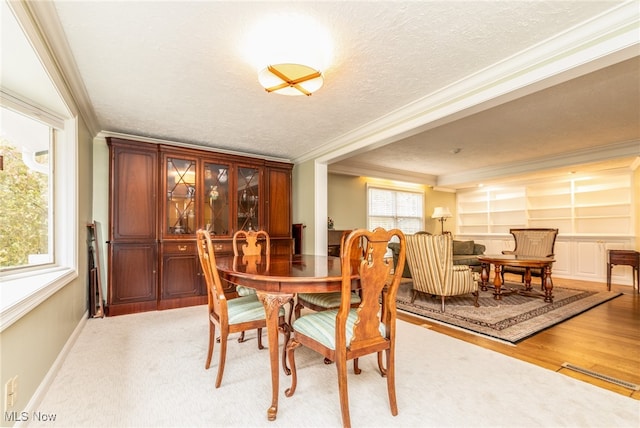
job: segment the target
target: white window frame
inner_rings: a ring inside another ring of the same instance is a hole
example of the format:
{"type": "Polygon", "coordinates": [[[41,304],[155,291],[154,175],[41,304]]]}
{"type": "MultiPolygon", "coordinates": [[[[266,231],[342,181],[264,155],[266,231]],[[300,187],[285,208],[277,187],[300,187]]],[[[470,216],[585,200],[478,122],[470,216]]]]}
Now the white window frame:
{"type": "Polygon", "coordinates": [[[54,259],[53,264],[21,268],[0,273],[0,333],[30,311],[62,288],[78,276],[78,220],[77,215],[78,199],[77,118],[63,119],[11,94],[0,92],[0,102],[6,107],[48,124],[57,130],[53,145],[53,196],[52,200],[53,224],[52,232],[54,259]]]}
{"type": "MultiPolygon", "coordinates": [[[[425,191],[418,187],[414,188],[399,186],[393,186],[383,185],[371,183],[366,183],[366,198],[367,220],[367,230],[372,228],[370,220],[371,216],[369,210],[369,195],[371,189],[378,189],[401,193],[409,193],[420,194],[422,201],[422,214],[420,218],[420,221],[422,225],[422,229],[424,230],[425,218],[425,191]]],[[[397,218],[395,219],[396,223],[397,223],[397,218]]]]}

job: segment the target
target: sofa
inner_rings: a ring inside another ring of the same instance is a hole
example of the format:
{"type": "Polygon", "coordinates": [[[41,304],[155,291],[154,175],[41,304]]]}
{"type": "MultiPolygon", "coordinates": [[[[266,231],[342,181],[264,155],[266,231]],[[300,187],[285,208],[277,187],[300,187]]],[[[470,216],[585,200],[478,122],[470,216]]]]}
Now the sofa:
{"type": "MultiPolygon", "coordinates": [[[[453,261],[454,265],[467,265],[471,267],[474,272],[481,272],[481,264],[476,257],[479,255],[483,255],[486,248],[484,245],[475,243],[473,240],[465,241],[453,240],[453,261]]],[[[392,250],[393,255],[394,267],[398,263],[399,243],[388,243],[388,248],[392,250]]],[[[408,263],[405,263],[403,274],[402,276],[406,278],[412,278],[408,263]]]]}

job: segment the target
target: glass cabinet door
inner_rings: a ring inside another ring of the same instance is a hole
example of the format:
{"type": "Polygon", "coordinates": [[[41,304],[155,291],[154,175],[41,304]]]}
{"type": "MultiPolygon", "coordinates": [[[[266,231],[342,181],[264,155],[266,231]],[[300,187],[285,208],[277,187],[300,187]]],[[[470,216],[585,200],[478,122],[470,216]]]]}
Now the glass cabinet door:
{"type": "Polygon", "coordinates": [[[196,225],[196,206],[195,202],[196,186],[196,160],[191,160],[168,157],[166,161],[166,177],[167,189],[166,220],[165,224],[167,229],[165,233],[174,235],[191,234],[195,233],[196,225]]]}
{"type": "Polygon", "coordinates": [[[255,168],[241,167],[237,167],[237,230],[260,230],[259,213],[259,169],[255,168]]]}
{"type": "Polygon", "coordinates": [[[213,235],[230,235],[229,196],[229,165],[225,165],[209,163],[204,163],[204,183],[205,187],[204,198],[204,218],[205,228],[213,235]]]}

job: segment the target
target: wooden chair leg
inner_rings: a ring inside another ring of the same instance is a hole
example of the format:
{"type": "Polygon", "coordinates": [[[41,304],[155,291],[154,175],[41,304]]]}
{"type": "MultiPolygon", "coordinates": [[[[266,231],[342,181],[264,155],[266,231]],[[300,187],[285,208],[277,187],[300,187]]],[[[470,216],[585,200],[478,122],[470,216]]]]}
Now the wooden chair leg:
{"type": "Polygon", "coordinates": [[[350,421],[348,391],[347,378],[346,361],[340,358],[337,358],[336,365],[338,374],[338,378],[339,392],[341,412],[342,416],[343,427],[348,428],[351,426],[350,421]]]}
{"type": "Polygon", "coordinates": [[[258,345],[258,349],[260,350],[264,349],[264,347],[262,343],[262,328],[258,328],[257,331],[258,345]]]}
{"type": "Polygon", "coordinates": [[[244,342],[245,333],[246,332],[242,331],[238,339],[239,344],[240,343],[244,342]]]}
{"type": "MultiPolygon", "coordinates": [[[[295,311],[294,309],[296,319],[298,319],[300,317],[302,308],[304,307],[302,304],[298,303],[295,306],[295,311]]],[[[292,303],[293,305],[293,300],[292,303]]]]}
{"type": "Polygon", "coordinates": [[[290,308],[287,322],[290,326],[292,323],[292,318],[294,311],[294,299],[293,299],[289,301],[290,308]]]}
{"type": "Polygon", "coordinates": [[[283,347],[282,358],[282,362],[281,360],[283,370],[286,375],[290,375],[291,371],[287,364],[287,345],[289,341],[291,332],[290,324],[283,322],[282,323],[279,330],[283,333],[285,337],[284,342],[285,346],[283,347]]]}
{"type": "Polygon", "coordinates": [[[417,290],[414,289],[412,294],[411,303],[413,303],[415,299],[417,294],[417,290]]]}
{"type": "Polygon", "coordinates": [[[297,373],[295,363],[295,359],[294,352],[297,347],[301,344],[294,339],[291,340],[288,340],[285,346],[286,352],[288,356],[289,367],[291,371],[291,386],[285,390],[285,396],[290,397],[294,394],[297,386],[297,373]]]}
{"type": "Polygon", "coordinates": [[[209,369],[213,353],[215,341],[216,341],[215,334],[215,326],[216,325],[211,322],[209,322],[209,343],[207,359],[205,365],[205,369],[209,369]]]}
{"type": "Polygon", "coordinates": [[[479,297],[479,293],[480,292],[476,291],[471,294],[473,294],[475,298],[474,299],[474,305],[475,307],[479,307],[478,299],[479,297]]]}
{"type": "Polygon", "coordinates": [[[354,373],[357,375],[361,374],[361,369],[359,369],[358,364],[358,358],[355,358],[353,359],[354,373]]]}
{"type": "Polygon", "coordinates": [[[382,352],[378,352],[377,354],[378,366],[382,377],[385,377],[387,372],[385,367],[384,366],[382,358],[383,353],[382,352]]]}
{"type": "Polygon", "coordinates": [[[215,388],[219,388],[223,377],[225,363],[228,338],[228,332],[222,331],[220,339],[220,351],[219,364],[216,381],[215,388]]]}
{"type": "Polygon", "coordinates": [[[395,385],[395,367],[394,354],[391,350],[387,349],[386,352],[388,364],[387,376],[387,385],[389,400],[390,407],[392,415],[396,416],[398,413],[397,401],[395,385]]]}

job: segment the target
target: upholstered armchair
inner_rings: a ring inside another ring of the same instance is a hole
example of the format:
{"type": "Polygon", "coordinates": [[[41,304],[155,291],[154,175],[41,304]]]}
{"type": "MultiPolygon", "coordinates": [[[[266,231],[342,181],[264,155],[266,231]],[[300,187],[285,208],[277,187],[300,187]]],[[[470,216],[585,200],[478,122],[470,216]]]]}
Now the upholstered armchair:
{"type": "Polygon", "coordinates": [[[415,300],[417,293],[440,296],[442,304],[442,311],[445,311],[445,297],[471,293],[475,296],[474,306],[478,307],[478,285],[479,275],[466,265],[453,265],[453,240],[451,234],[437,235],[426,235],[422,234],[406,236],[407,247],[406,258],[411,270],[413,281],[413,289],[412,302],[415,300]]]}
{"type": "MultiPolygon", "coordinates": [[[[554,245],[558,233],[558,229],[548,228],[521,228],[516,229],[510,229],[510,233],[514,236],[515,246],[514,250],[508,251],[503,251],[503,254],[540,257],[554,257],[554,245]]],[[[521,282],[524,282],[525,268],[521,267],[504,265],[502,268],[502,279],[504,284],[504,273],[506,272],[521,275],[521,282]]],[[[538,276],[544,282],[544,274],[543,269],[530,269],[531,276],[538,276]]]]}
{"type": "MultiPolygon", "coordinates": [[[[453,240],[453,261],[454,265],[466,265],[471,267],[474,272],[481,272],[481,264],[478,260],[477,255],[483,255],[486,249],[485,245],[476,243],[472,240],[466,241],[453,240]]],[[[394,266],[397,266],[399,248],[399,244],[394,242],[388,243],[388,248],[391,249],[394,262],[394,266]]],[[[410,278],[412,277],[409,264],[405,262],[404,270],[402,276],[405,278],[410,278]]],[[[430,234],[427,232],[417,232],[417,234],[430,234]]]]}

